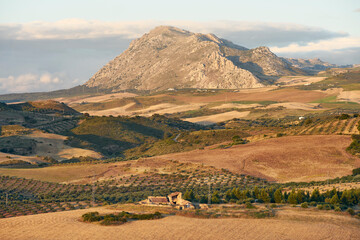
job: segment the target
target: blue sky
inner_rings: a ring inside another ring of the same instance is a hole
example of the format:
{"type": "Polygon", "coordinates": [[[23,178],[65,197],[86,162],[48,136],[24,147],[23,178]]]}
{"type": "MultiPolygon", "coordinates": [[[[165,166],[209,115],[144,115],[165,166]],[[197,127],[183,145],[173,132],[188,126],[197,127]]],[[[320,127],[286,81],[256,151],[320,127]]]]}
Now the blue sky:
{"type": "Polygon", "coordinates": [[[158,25],[172,25],[196,32],[213,33],[243,46],[251,48],[261,45],[266,45],[279,56],[309,58],[318,57],[326,61],[339,64],[360,64],[360,1],[356,0],[309,0],[296,1],[288,0],[216,1],[208,0],[158,1],[86,0],[0,0],[0,93],[51,90],[70,87],[83,83],[102,66],[126,49],[131,40],[138,37],[158,25]]]}

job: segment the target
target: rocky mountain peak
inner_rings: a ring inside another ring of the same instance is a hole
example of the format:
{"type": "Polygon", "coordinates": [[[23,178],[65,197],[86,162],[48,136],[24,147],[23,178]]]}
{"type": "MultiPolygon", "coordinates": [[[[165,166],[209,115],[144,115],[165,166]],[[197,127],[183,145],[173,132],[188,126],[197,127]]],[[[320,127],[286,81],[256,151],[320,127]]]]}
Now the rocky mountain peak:
{"type": "Polygon", "coordinates": [[[170,88],[227,88],[231,89],[261,87],[269,76],[290,73],[294,74],[288,63],[279,58],[266,47],[261,47],[253,49],[248,49],[211,34],[194,33],[171,26],[159,26],[132,42],[127,50],[108,63],[93,76],[85,85],[89,87],[96,87],[117,90],[133,89],[146,90],[160,90],[170,88]]]}

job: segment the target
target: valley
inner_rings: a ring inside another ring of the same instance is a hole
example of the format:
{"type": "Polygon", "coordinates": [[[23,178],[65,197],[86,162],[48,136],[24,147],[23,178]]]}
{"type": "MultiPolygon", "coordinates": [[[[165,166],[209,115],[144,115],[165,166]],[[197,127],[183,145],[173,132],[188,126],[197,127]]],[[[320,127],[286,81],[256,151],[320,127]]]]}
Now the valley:
{"type": "Polygon", "coordinates": [[[178,28],[161,26],[133,41],[127,50],[113,59],[96,73],[82,86],[46,93],[10,94],[0,96],[0,235],[8,239],[68,239],[73,231],[79,231],[78,239],[106,237],[110,239],[117,234],[125,234],[130,239],[148,236],[160,238],[173,234],[177,240],[200,238],[217,239],[223,237],[234,239],[245,233],[247,239],[258,239],[262,232],[269,238],[330,239],[352,239],[359,234],[360,214],[360,67],[337,68],[320,60],[286,59],[277,56],[266,47],[247,49],[211,34],[192,33],[178,28]],[[81,215],[93,211],[112,213],[122,211],[144,214],[160,211],[164,218],[148,221],[135,221],[107,227],[80,221],[81,215]],[[174,206],[144,206],[139,202],[151,196],[166,196],[175,192],[181,192],[185,200],[190,201],[196,209],[181,209],[174,206]],[[66,229],[58,235],[48,228],[50,223],[55,229],[66,229]],[[135,229],[144,229],[140,236],[135,229]]]}

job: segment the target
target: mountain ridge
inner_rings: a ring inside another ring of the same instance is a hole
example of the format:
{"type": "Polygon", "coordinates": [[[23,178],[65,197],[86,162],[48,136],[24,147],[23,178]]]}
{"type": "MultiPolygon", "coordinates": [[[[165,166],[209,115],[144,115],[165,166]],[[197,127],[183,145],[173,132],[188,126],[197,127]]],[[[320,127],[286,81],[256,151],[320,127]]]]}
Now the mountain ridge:
{"type": "Polygon", "coordinates": [[[278,57],[266,47],[260,47],[253,49],[248,49],[211,34],[192,33],[178,28],[166,26],[159,26],[130,43],[129,48],[112,60],[91,77],[85,86],[90,87],[97,87],[104,89],[124,90],[128,89],[147,90],[163,90],[169,88],[218,88],[229,89],[262,87],[282,75],[290,75],[305,74],[302,70],[292,67],[289,63],[278,57]]]}

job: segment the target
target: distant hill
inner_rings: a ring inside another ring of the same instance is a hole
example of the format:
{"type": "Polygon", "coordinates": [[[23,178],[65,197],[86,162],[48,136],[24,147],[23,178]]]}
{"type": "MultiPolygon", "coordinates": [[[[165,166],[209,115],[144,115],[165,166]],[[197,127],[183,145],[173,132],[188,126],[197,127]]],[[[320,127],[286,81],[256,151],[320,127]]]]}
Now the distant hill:
{"type": "Polygon", "coordinates": [[[112,91],[106,91],[103,89],[95,88],[91,88],[84,86],[76,86],[76,87],[48,92],[44,92],[24,93],[15,93],[0,95],[0,102],[10,103],[15,102],[31,101],[40,100],[44,100],[57,98],[64,97],[71,97],[85,95],[93,95],[99,93],[107,93],[112,91]]]}
{"type": "Polygon", "coordinates": [[[333,64],[326,62],[323,61],[318,58],[310,59],[305,59],[287,58],[283,58],[283,60],[287,62],[294,67],[299,68],[303,70],[316,73],[331,68],[340,68],[351,67],[351,65],[341,66],[334,64],[333,64]]]}
{"type": "Polygon", "coordinates": [[[53,100],[41,100],[39,101],[33,101],[22,103],[7,105],[3,103],[2,105],[6,105],[6,110],[11,109],[20,111],[39,112],[48,114],[51,113],[58,113],[71,115],[75,115],[80,114],[80,113],[63,103],[58,102],[53,100]]]}
{"type": "Polygon", "coordinates": [[[85,85],[90,88],[95,87],[102,89],[124,90],[128,89],[149,90],[162,90],[170,88],[204,88],[213,89],[217,88],[224,89],[251,88],[261,87],[274,81],[277,76],[305,74],[302,70],[291,66],[288,61],[278,57],[266,47],[251,49],[236,45],[227,40],[221,39],[212,34],[206,34],[194,33],[173,27],[162,26],[154,29],[140,38],[133,41],[127,50],[108,63],[95,74],[85,85]]]}

